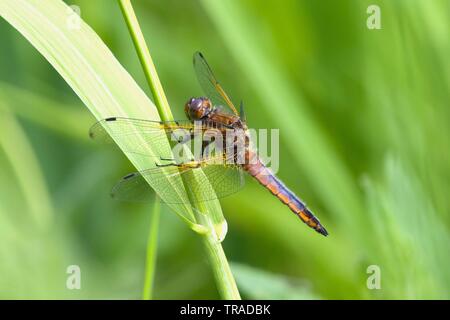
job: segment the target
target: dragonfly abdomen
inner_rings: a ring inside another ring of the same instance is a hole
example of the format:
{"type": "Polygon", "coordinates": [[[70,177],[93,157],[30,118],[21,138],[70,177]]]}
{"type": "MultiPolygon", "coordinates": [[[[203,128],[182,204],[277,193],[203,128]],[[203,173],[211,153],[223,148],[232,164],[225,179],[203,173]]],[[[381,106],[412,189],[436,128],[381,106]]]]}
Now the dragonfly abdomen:
{"type": "Polygon", "coordinates": [[[285,186],[280,179],[273,174],[266,166],[258,160],[256,164],[248,164],[243,168],[262,185],[266,188],[282,202],[286,205],[307,225],[323,235],[327,237],[328,233],[319,220],[294,193],[285,186]]]}

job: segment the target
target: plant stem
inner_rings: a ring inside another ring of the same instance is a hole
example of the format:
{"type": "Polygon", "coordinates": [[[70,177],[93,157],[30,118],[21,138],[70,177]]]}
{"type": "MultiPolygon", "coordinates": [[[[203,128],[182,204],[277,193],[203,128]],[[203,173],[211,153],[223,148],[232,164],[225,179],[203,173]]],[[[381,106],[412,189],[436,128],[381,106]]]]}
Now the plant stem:
{"type": "MultiPolygon", "coordinates": [[[[135,47],[147,81],[155,101],[155,105],[162,120],[173,120],[173,116],[158,76],[149,51],[130,1],[131,0],[119,0],[120,7],[135,47]]],[[[155,196],[155,204],[150,223],[150,227],[147,245],[145,272],[143,295],[143,300],[147,300],[151,299],[156,266],[157,252],[157,239],[159,224],[159,217],[160,213],[158,196],[155,196]]]]}
{"type": "Polygon", "coordinates": [[[160,212],[160,202],[158,197],[155,197],[155,201],[153,210],[152,215],[150,221],[150,227],[147,244],[146,260],[145,271],[145,275],[143,293],[142,300],[148,300],[152,299],[152,293],[154,280],[154,276],[156,267],[156,263],[158,235],[159,218],[160,212]]]}
{"type": "Polygon", "coordinates": [[[130,0],[119,0],[119,4],[125,19],[128,28],[137,52],[140,61],[146,78],[151,90],[159,114],[162,120],[168,121],[173,120],[173,116],[164,92],[154,65],[147,45],[132,6],[130,0]]]}
{"type": "MultiPolygon", "coordinates": [[[[168,121],[173,120],[173,116],[158,76],[149,51],[132,6],[130,0],[118,0],[127,25],[153,96],[157,109],[162,120],[168,121]]],[[[218,290],[223,299],[240,299],[239,292],[221,244],[214,236],[211,231],[206,234],[201,234],[215,279],[218,290]]],[[[147,255],[146,278],[144,288],[146,288],[153,282],[148,278],[153,279],[156,244],[149,239],[149,246],[147,249],[147,255]],[[146,282],[150,281],[150,284],[146,282]]],[[[157,233],[157,228],[152,224],[151,232],[155,229],[157,233]]],[[[145,293],[144,289],[144,298],[147,297],[145,293]]]]}
{"type": "Polygon", "coordinates": [[[214,238],[210,232],[206,235],[202,235],[202,239],[205,246],[208,257],[214,276],[216,283],[217,288],[222,299],[231,300],[239,300],[241,299],[235,280],[233,276],[226,257],[223,249],[221,243],[214,238]]]}

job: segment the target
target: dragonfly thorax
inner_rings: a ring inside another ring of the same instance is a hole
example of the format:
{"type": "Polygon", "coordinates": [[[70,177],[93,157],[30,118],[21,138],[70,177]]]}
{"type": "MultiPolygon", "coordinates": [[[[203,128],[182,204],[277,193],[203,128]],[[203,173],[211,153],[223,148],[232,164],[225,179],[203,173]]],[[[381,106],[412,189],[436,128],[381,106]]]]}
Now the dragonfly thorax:
{"type": "Polygon", "coordinates": [[[187,117],[191,120],[199,120],[203,119],[209,115],[213,109],[212,103],[211,102],[209,98],[203,97],[196,98],[192,97],[194,98],[189,99],[185,105],[185,112],[187,117]]]}

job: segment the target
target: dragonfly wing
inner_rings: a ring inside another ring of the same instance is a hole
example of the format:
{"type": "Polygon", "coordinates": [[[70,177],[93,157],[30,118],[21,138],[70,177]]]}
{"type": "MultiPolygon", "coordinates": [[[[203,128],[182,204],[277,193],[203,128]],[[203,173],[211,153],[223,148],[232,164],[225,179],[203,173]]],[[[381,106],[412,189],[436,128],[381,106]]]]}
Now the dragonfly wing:
{"type": "MultiPolygon", "coordinates": [[[[116,142],[120,145],[124,146],[123,152],[146,157],[153,157],[159,160],[164,159],[173,159],[177,163],[183,163],[190,160],[194,157],[198,160],[204,160],[213,156],[203,148],[207,146],[209,141],[227,136],[232,129],[220,127],[220,125],[212,122],[198,124],[194,124],[189,121],[155,121],[115,117],[101,120],[93,125],[90,130],[90,137],[97,141],[106,142],[116,142]],[[150,144],[159,152],[156,154],[151,152],[150,144]],[[172,146],[167,142],[172,142],[172,146]]],[[[223,151],[228,152],[227,146],[223,146],[223,151]]]]}
{"type": "Polygon", "coordinates": [[[168,141],[180,143],[187,143],[191,138],[194,126],[192,122],[188,121],[156,121],[114,117],[101,120],[94,124],[91,128],[89,132],[90,137],[97,141],[110,143],[114,141],[121,145],[126,146],[124,152],[129,153],[137,154],[145,156],[169,158],[173,157],[171,149],[168,141]],[[157,155],[150,152],[148,146],[149,142],[160,151],[157,155]]]}
{"type": "Polygon", "coordinates": [[[194,54],[193,62],[198,81],[204,92],[207,96],[213,103],[216,106],[221,106],[229,109],[229,113],[239,116],[237,111],[231,100],[225,92],[215,77],[211,69],[206,61],[204,57],[199,51],[194,54]]]}
{"type": "Polygon", "coordinates": [[[241,168],[237,166],[211,165],[204,166],[201,170],[189,168],[182,166],[178,166],[158,167],[130,174],[121,179],[112,191],[112,196],[117,199],[131,201],[144,201],[152,199],[149,185],[156,190],[159,190],[158,194],[165,203],[172,204],[184,203],[185,204],[209,201],[228,196],[240,190],[245,185],[244,174],[241,168]],[[177,190],[182,190],[185,184],[190,196],[181,197],[177,190]],[[168,183],[171,183],[172,189],[162,187],[168,183]]]}
{"type": "Polygon", "coordinates": [[[111,197],[124,201],[134,201],[138,202],[145,201],[153,201],[154,197],[154,193],[150,186],[147,182],[139,172],[134,172],[136,173],[131,173],[123,177],[114,187],[111,191],[111,197]]]}

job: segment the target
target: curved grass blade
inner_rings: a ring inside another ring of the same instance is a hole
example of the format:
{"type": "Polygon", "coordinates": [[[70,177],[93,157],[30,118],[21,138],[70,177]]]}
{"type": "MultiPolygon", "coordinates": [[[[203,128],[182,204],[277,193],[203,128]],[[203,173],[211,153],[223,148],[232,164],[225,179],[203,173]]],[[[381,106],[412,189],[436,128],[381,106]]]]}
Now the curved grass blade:
{"type": "MultiPolygon", "coordinates": [[[[156,108],[93,30],[77,16],[73,10],[61,1],[13,0],[2,0],[0,4],[0,15],[14,27],[39,51],[62,76],[98,120],[114,116],[118,116],[156,120],[160,119],[156,108]]],[[[195,230],[202,232],[208,231],[203,227],[199,225],[190,206],[183,204],[171,204],[170,207],[195,230]]],[[[154,167],[154,163],[144,158],[128,154],[128,158],[138,170],[142,170],[154,167]]],[[[167,184],[164,188],[170,188],[181,197],[186,197],[186,190],[167,184]]],[[[159,147],[149,143],[147,153],[156,155],[160,152],[159,147]]],[[[127,148],[121,141],[115,141],[123,151],[127,148]]],[[[144,136],[136,136],[137,141],[144,141],[144,136]]],[[[155,190],[158,195],[164,190],[155,190]]]]}

